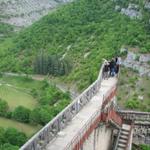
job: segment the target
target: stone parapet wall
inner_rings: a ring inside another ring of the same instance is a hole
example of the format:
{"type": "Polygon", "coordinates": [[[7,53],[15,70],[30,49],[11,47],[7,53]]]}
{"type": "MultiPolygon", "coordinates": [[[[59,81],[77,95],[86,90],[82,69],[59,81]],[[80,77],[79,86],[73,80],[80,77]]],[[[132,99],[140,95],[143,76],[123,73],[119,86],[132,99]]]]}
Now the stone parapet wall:
{"type": "Polygon", "coordinates": [[[144,124],[135,124],[134,127],[133,142],[133,143],[138,144],[146,144],[150,145],[150,122],[149,124],[145,123],[146,124],[142,123],[144,124]]]}
{"type": "Polygon", "coordinates": [[[84,105],[88,103],[93,96],[97,93],[101,85],[101,83],[103,76],[103,70],[104,64],[102,64],[97,80],[91,85],[69,105],[61,112],[51,121],[45,126],[26,143],[19,149],[22,150],[39,150],[44,149],[47,144],[56,136],[58,132],[62,130],[73,117],[82,109],[84,105]]]}
{"type": "Polygon", "coordinates": [[[121,116],[122,116],[124,120],[126,120],[134,122],[133,140],[133,143],[138,144],[149,144],[150,146],[150,112],[146,112],[132,111],[118,111],[121,116]]]}
{"type": "Polygon", "coordinates": [[[134,111],[126,111],[120,110],[122,111],[119,110],[118,112],[122,117],[124,120],[137,121],[142,121],[140,122],[145,121],[146,121],[150,122],[150,112],[146,112],[134,111]]]}

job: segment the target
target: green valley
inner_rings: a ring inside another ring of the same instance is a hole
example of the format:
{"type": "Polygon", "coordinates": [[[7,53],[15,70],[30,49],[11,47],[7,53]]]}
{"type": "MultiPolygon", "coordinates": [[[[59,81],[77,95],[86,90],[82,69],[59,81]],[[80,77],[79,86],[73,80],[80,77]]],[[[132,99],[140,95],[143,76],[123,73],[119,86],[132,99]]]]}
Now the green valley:
{"type": "Polygon", "coordinates": [[[149,42],[150,37],[149,30],[143,21],[133,19],[133,20],[126,16],[114,11],[116,5],[113,1],[109,1],[103,0],[102,1],[94,0],[92,2],[87,0],[78,0],[65,6],[61,7],[56,11],[44,17],[40,20],[29,27],[23,30],[17,35],[10,39],[6,39],[5,41],[0,44],[0,54],[1,62],[0,67],[1,71],[23,72],[32,73],[34,72],[33,66],[35,57],[42,52],[46,54],[52,55],[56,55],[60,58],[64,55],[66,59],[69,59],[69,61],[73,67],[72,71],[68,76],[64,76],[63,79],[68,82],[76,81],[76,83],[79,89],[82,89],[86,87],[93,81],[96,79],[102,58],[110,58],[118,53],[118,50],[124,45],[136,46],[140,48],[142,52],[149,51],[150,47],[149,42]]]}
{"type": "Polygon", "coordinates": [[[57,89],[55,85],[51,83],[49,83],[46,79],[41,81],[35,80],[32,79],[27,76],[16,76],[2,75],[1,73],[0,80],[0,135],[7,131],[12,132],[11,130],[13,130],[12,136],[15,136],[15,134],[20,134],[25,135],[25,140],[24,138],[22,142],[17,143],[17,139],[16,138],[16,143],[14,143],[10,141],[8,142],[4,140],[0,139],[0,145],[2,144],[4,146],[8,143],[13,145],[20,146],[29,138],[32,136],[55,116],[70,103],[70,98],[69,93],[64,93],[57,89]]]}
{"type": "MultiPolygon", "coordinates": [[[[0,22],[0,150],[16,150],[28,140],[33,135],[51,120],[67,106],[71,101],[71,89],[73,89],[74,93],[81,92],[94,82],[97,77],[102,63],[104,59],[108,60],[119,55],[125,60],[126,53],[120,51],[123,49],[129,52],[138,51],[137,59],[137,64],[141,65],[139,60],[141,55],[145,55],[150,53],[150,9],[146,4],[147,0],[75,0],[67,4],[59,6],[48,14],[36,21],[32,25],[25,27],[20,28],[19,25],[17,33],[14,26],[7,23],[0,22]],[[42,75],[42,79],[33,79],[37,75],[42,75]],[[55,82],[60,83],[62,89],[57,87],[55,82]],[[11,140],[16,137],[15,143],[11,140]]],[[[123,66],[120,71],[118,86],[117,97],[120,108],[131,110],[150,111],[150,72],[149,76],[143,75],[140,76],[137,70],[123,66]]],[[[22,14],[23,9],[18,14],[28,18],[31,24],[32,17],[22,14]]],[[[146,66],[143,70],[147,67],[150,70],[150,59],[142,66],[146,66]]],[[[24,13],[33,15],[31,7],[29,11],[24,13]]],[[[41,9],[42,5],[36,4],[38,9],[41,9]]],[[[58,3],[63,4],[64,0],[56,1],[58,3]]],[[[147,149],[147,147],[142,145],[141,149],[147,149]]],[[[40,10],[38,13],[43,16],[40,10]]],[[[46,6],[48,1],[44,1],[46,6]]],[[[20,22],[25,24],[28,22],[20,22]]],[[[24,6],[21,3],[21,8],[24,6]]],[[[50,9],[48,7],[46,11],[50,9]]]]}

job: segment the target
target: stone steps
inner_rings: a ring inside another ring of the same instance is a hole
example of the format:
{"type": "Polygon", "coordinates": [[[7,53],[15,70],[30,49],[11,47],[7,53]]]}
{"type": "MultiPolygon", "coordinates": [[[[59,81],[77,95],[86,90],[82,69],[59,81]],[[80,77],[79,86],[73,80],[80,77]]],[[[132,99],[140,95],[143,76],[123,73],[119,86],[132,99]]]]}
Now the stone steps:
{"type": "Polygon", "coordinates": [[[123,124],[122,127],[118,142],[117,149],[118,150],[125,150],[126,148],[129,136],[129,134],[131,126],[126,124],[123,124]]]}

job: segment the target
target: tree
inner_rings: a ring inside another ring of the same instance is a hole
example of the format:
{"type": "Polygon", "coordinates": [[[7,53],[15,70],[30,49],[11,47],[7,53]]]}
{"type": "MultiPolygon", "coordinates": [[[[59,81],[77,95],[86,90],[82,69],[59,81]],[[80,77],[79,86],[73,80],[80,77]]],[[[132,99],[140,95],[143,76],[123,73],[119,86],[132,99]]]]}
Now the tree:
{"type": "Polygon", "coordinates": [[[40,108],[39,107],[34,109],[33,109],[30,114],[30,123],[35,124],[40,124],[41,123],[40,118],[40,108]]]}
{"type": "Polygon", "coordinates": [[[130,99],[126,101],[125,105],[126,107],[131,109],[135,109],[139,107],[139,101],[135,100],[130,100],[130,99]]]}
{"type": "Polygon", "coordinates": [[[70,62],[71,61],[69,61],[65,59],[66,60],[62,60],[58,57],[60,56],[55,55],[51,55],[45,54],[42,52],[42,53],[38,55],[35,59],[34,64],[34,69],[35,73],[42,74],[49,74],[57,76],[60,75],[64,75],[69,73],[72,67],[71,68],[70,62]]]}
{"type": "Polygon", "coordinates": [[[36,108],[31,112],[30,118],[30,122],[34,124],[39,124],[44,125],[50,121],[53,117],[53,112],[51,111],[51,107],[47,105],[44,105],[44,106],[36,108]]]}
{"type": "Polygon", "coordinates": [[[6,116],[4,115],[8,112],[9,106],[8,108],[8,103],[5,101],[0,99],[0,116],[6,116]]]}
{"type": "Polygon", "coordinates": [[[150,150],[150,146],[148,145],[140,145],[141,150],[150,150]]]}
{"type": "Polygon", "coordinates": [[[11,145],[13,144],[6,143],[2,145],[0,145],[0,150],[19,150],[19,147],[17,146],[11,145]]]}
{"type": "Polygon", "coordinates": [[[13,118],[18,121],[22,122],[27,123],[29,122],[30,110],[22,106],[17,106],[19,107],[15,108],[14,112],[12,114],[12,118],[13,118]]]}
{"type": "Polygon", "coordinates": [[[13,145],[22,146],[25,142],[27,139],[26,135],[22,132],[20,132],[13,128],[10,128],[6,129],[4,137],[5,137],[7,143],[9,143],[13,145]]]}
{"type": "Polygon", "coordinates": [[[1,146],[4,142],[5,144],[5,137],[4,139],[5,130],[4,129],[0,127],[0,144],[1,146]]]}

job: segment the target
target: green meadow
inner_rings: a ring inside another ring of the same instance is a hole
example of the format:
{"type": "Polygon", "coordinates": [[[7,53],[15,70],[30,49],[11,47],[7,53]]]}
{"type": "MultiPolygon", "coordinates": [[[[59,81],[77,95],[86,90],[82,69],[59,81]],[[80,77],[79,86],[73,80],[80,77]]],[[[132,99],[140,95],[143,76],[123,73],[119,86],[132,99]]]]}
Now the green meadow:
{"type": "Polygon", "coordinates": [[[8,104],[11,109],[15,109],[14,108],[21,105],[22,106],[26,107],[30,109],[33,109],[37,104],[36,98],[35,100],[29,93],[28,93],[19,88],[14,86],[15,85],[7,84],[1,84],[0,87],[0,98],[5,100],[5,102],[6,100],[8,104]]]}
{"type": "Polygon", "coordinates": [[[11,127],[15,128],[20,131],[25,133],[27,136],[28,137],[30,137],[39,130],[42,126],[38,125],[37,126],[33,126],[28,124],[18,122],[14,120],[9,119],[1,117],[0,118],[0,127],[6,128],[11,127]]]}
{"type": "MultiPolygon", "coordinates": [[[[41,84],[41,82],[40,81],[36,81],[23,77],[15,77],[5,76],[1,76],[0,79],[0,98],[6,101],[8,104],[11,111],[15,109],[18,106],[23,106],[31,110],[35,108],[38,104],[37,100],[33,97],[31,93],[31,89],[35,87],[38,88],[41,84]]],[[[24,123],[19,122],[14,120],[1,117],[0,118],[0,127],[6,128],[11,127],[15,128],[22,132],[23,132],[29,137],[31,136],[38,131],[41,127],[40,125],[32,125],[24,123]]]]}

